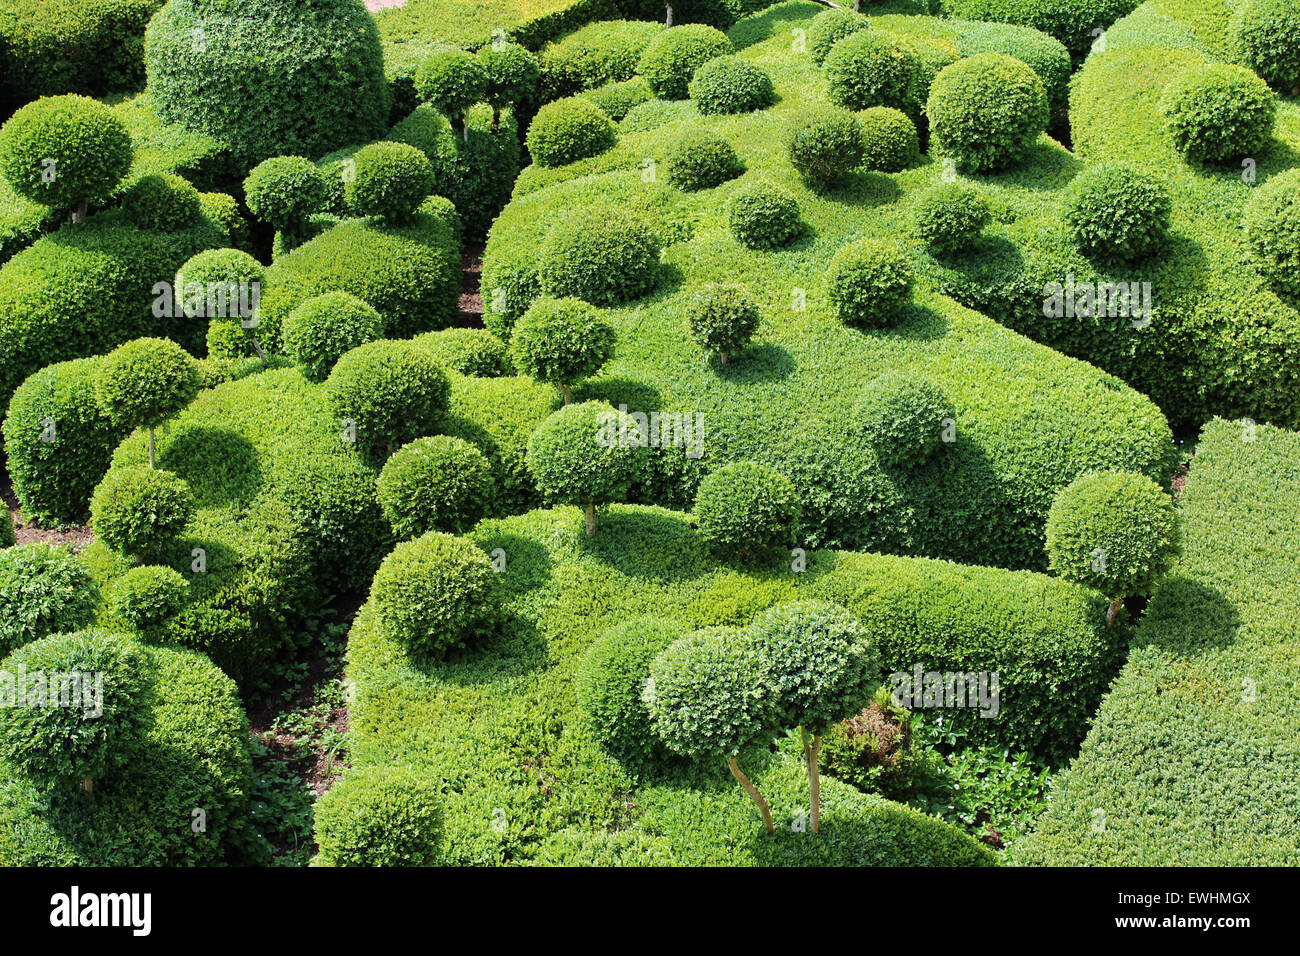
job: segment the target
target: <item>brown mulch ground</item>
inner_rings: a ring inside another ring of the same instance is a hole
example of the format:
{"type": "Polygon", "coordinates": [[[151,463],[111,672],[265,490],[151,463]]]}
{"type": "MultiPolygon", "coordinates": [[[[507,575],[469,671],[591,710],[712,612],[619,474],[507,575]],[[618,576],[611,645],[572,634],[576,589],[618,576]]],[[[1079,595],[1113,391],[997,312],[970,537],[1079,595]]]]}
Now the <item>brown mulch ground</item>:
{"type": "Polygon", "coordinates": [[[467,244],[462,252],[459,308],[466,325],[480,325],[484,309],[480,285],[484,244],[467,244]]]}
{"type": "Polygon", "coordinates": [[[9,511],[14,527],[17,544],[45,543],[65,545],[74,551],[79,551],[93,540],[93,534],[88,526],[77,526],[61,531],[44,529],[24,523],[19,513],[19,505],[10,480],[7,474],[0,485],[0,497],[9,511]]]}

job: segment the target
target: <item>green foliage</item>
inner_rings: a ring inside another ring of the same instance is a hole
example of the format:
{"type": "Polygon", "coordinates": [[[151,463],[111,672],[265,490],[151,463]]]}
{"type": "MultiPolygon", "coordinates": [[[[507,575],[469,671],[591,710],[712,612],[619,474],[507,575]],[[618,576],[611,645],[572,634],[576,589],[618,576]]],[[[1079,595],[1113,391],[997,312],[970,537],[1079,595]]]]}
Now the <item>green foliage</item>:
{"type": "Polygon", "coordinates": [[[40,99],[20,109],[0,127],[0,173],[20,196],[45,206],[68,207],[88,201],[103,202],[131,166],[132,144],[126,128],[109,107],[87,97],[71,94],[40,99]]]}
{"type": "Polygon", "coordinates": [[[700,113],[706,115],[746,113],[766,108],[775,101],[775,93],[771,78],[764,70],[734,56],[718,56],[707,61],[696,70],[688,85],[689,98],[694,101],[700,113]]]}
{"type": "Polygon", "coordinates": [[[322,211],[328,197],[328,182],[324,173],[315,163],[303,157],[282,155],[266,159],[253,168],[243,183],[244,196],[248,207],[254,216],[267,222],[280,231],[301,232],[310,217],[322,211]]]}
{"type": "Polygon", "coordinates": [[[958,183],[942,183],[930,188],[919,196],[913,209],[913,220],[918,237],[938,253],[948,255],[964,252],[974,244],[991,218],[991,210],[982,192],[974,187],[958,183]]]}
{"type": "Polygon", "coordinates": [[[890,370],[868,385],[853,415],[852,431],[868,443],[881,461],[897,468],[907,470],[917,468],[933,457],[943,444],[943,433],[947,423],[955,424],[952,407],[938,387],[932,382],[890,370]]]}
{"type": "Polygon", "coordinates": [[[103,409],[117,424],[130,428],[155,428],[185,406],[199,390],[199,375],[195,360],[176,343],[163,338],[142,338],[125,343],[114,350],[105,358],[96,381],[96,398],[103,409]]]}
{"type": "Polygon", "coordinates": [[[1138,6],[1141,0],[1051,0],[1045,3],[1038,0],[944,0],[944,10],[949,15],[977,21],[992,21],[1034,28],[1060,41],[1076,60],[1081,60],[1098,40],[1094,30],[1103,30],[1138,6]]]}
{"type": "Polygon", "coordinates": [[[360,216],[375,216],[391,222],[408,223],[432,190],[434,181],[434,168],[423,152],[411,145],[385,141],[364,146],[354,154],[355,174],[345,185],[345,199],[350,210],[360,216]]]}
{"type": "Polygon", "coordinates": [[[573,298],[542,298],[535,301],[514,326],[510,346],[514,366],[522,373],[556,386],[569,398],[573,386],[583,379],[594,376],[613,354],[616,338],[613,328],[601,319],[599,311],[582,300],[573,298]]]}
{"type": "Polygon", "coordinates": [[[616,123],[624,119],[633,108],[654,99],[654,94],[646,81],[641,77],[635,77],[629,80],[609,83],[580,94],[601,108],[616,123]]]}
{"type": "Polygon", "coordinates": [[[1178,516],[1170,496],[1145,475],[1116,471],[1092,471],[1078,477],[1059,493],[1047,518],[1046,539],[1050,568],[1066,579],[1094,588],[1113,598],[1147,594],[1171,568],[1179,550],[1178,516]]]}
{"type": "Polygon", "coordinates": [[[942,155],[952,159],[960,169],[978,172],[999,170],[1021,162],[1048,124],[1048,108],[1045,87],[1037,74],[1022,61],[1001,53],[981,53],[962,59],[940,71],[931,87],[926,109],[930,124],[933,147],[942,155]]]}
{"type": "Polygon", "coordinates": [[[440,796],[437,786],[413,773],[394,767],[349,772],[340,783],[330,789],[315,805],[315,834],[320,853],[314,863],[321,866],[369,866],[408,867],[433,865],[437,863],[440,834],[440,796]]]}
{"type": "Polygon", "coordinates": [[[183,531],[194,515],[195,503],[193,494],[185,481],[171,472],[155,468],[137,466],[112,469],[95,489],[91,502],[92,526],[98,539],[108,547],[130,558],[149,561],[157,559],[183,531]]]}
{"type": "Polygon", "coordinates": [[[616,433],[618,414],[608,406],[596,400],[566,406],[550,415],[531,435],[527,444],[527,463],[543,496],[552,501],[576,503],[588,508],[625,497],[637,472],[640,456],[638,446],[631,442],[624,443],[616,433]]]}
{"type": "Polygon", "coordinates": [[[1245,67],[1221,63],[1208,63],[1178,75],[1166,86],[1158,104],[1176,148],[1190,162],[1218,163],[1256,154],[1271,140],[1276,113],[1276,97],[1261,78],[1245,67]]]}
{"type": "Polygon", "coordinates": [[[728,141],[709,132],[692,132],[682,137],[674,146],[667,159],[666,179],[672,185],[686,191],[714,188],[743,174],[745,167],[728,141]]]}
{"type": "Polygon", "coordinates": [[[614,146],[618,136],[609,116],[600,108],[583,96],[573,96],[546,104],[539,111],[529,127],[526,142],[530,154],[539,165],[551,167],[560,166],[602,153],[614,146]]]}
{"type": "Polygon", "coordinates": [[[1256,189],[1246,207],[1243,219],[1244,229],[1255,264],[1279,295],[1300,300],[1300,171],[1289,170],[1272,177],[1256,189]]]}
{"type": "Polygon", "coordinates": [[[248,253],[231,248],[209,250],[196,254],[182,265],[173,284],[179,314],[198,321],[208,318],[206,342],[210,359],[242,359],[255,353],[254,343],[259,323],[257,310],[266,268],[248,253]]]}
{"type": "Polygon", "coordinates": [[[540,80],[540,69],[537,58],[528,50],[516,43],[493,43],[480,50],[477,57],[485,77],[485,100],[498,110],[517,104],[531,102],[536,94],[540,80]]]}
{"type": "Polygon", "coordinates": [[[1292,0],[1246,0],[1237,5],[1228,29],[1229,52],[1235,61],[1251,69],[1276,89],[1284,93],[1293,93],[1300,85],[1300,11],[1292,0]]]}
{"type": "Polygon", "coordinates": [[[901,172],[916,163],[920,157],[919,139],[916,126],[904,112],[887,107],[872,107],[859,113],[857,118],[860,125],[862,146],[862,167],[868,170],[889,173],[901,172]]]}
{"type": "Polygon", "coordinates": [[[598,207],[576,212],[550,230],[539,252],[539,275],[541,291],[550,296],[561,298],[574,297],[602,307],[626,303],[648,294],[658,282],[660,241],[642,221],[622,210],[598,207]]]}
{"type": "Polygon", "coordinates": [[[745,347],[759,327],[762,318],[760,309],[743,286],[731,284],[708,284],[696,290],[686,309],[686,324],[692,338],[705,353],[718,354],[723,365],[734,354],[745,347]]]}
{"type": "Polygon", "coordinates": [[[107,597],[107,604],[113,612],[138,632],[148,633],[159,627],[181,610],[190,598],[190,585],[180,573],[167,566],[147,565],[132,568],[115,581],[107,597]]]}
{"type": "Polygon", "coordinates": [[[610,83],[628,81],[635,75],[640,56],[647,44],[663,30],[662,24],[625,20],[592,23],[545,46],[539,54],[542,98],[547,101],[598,88],[610,83]]]}
{"type": "Polygon", "coordinates": [[[855,111],[877,106],[906,108],[920,65],[917,56],[898,39],[881,31],[867,29],[854,32],[835,43],[823,63],[827,95],[833,104],[855,111]]]}
{"type": "Polygon", "coordinates": [[[702,24],[684,24],[656,34],[643,49],[638,65],[638,72],[647,79],[657,96],[663,99],[685,99],[688,95],[688,85],[697,70],[708,61],[734,52],[733,44],[725,35],[715,28],[702,24]]]}
{"type": "Polygon", "coordinates": [[[198,191],[182,177],[169,174],[142,176],[122,192],[122,206],[125,216],[139,228],[168,232],[189,228],[197,222],[201,215],[200,197],[198,191]]]}
{"type": "Polygon", "coordinates": [[[421,99],[446,115],[450,119],[461,122],[471,106],[486,99],[488,94],[488,73],[484,62],[461,50],[448,49],[431,55],[415,73],[415,88],[421,99]]]}
{"type": "Polygon", "coordinates": [[[1130,261],[1146,257],[1160,250],[1166,243],[1172,209],[1172,199],[1163,180],[1139,168],[1120,163],[1103,163],[1085,170],[1072,182],[1063,211],[1077,244],[1085,254],[1130,261]]]}
{"type": "Polygon", "coordinates": [[[857,117],[845,110],[826,110],[805,120],[794,131],[786,144],[791,164],[809,183],[818,188],[828,188],[842,183],[851,171],[863,163],[864,153],[864,131],[857,117]]]}
{"type": "Polygon", "coordinates": [[[868,327],[885,327],[893,322],[910,298],[913,284],[912,268],[906,253],[894,243],[869,237],[856,240],[842,247],[831,259],[827,273],[827,292],[838,319],[848,325],[868,327]]]}
{"type": "Polygon", "coordinates": [[[1047,94],[1049,110],[1054,117],[1067,109],[1070,76],[1073,70],[1070,54],[1060,40],[1031,27],[1012,24],[970,21],[959,21],[952,24],[957,33],[956,44],[962,56],[968,56],[983,53],[1000,53],[1015,57],[1030,66],[1040,76],[1047,94]]]}
{"type": "Polygon", "coordinates": [[[550,836],[540,850],[534,865],[546,867],[664,867],[674,865],[675,859],[668,841],[663,838],[635,831],[593,831],[565,830],[550,836]]]}
{"type": "Polygon", "coordinates": [[[91,624],[100,603],[100,591],[84,566],[75,556],[60,548],[43,544],[29,544],[0,550],[0,655],[7,655],[23,646],[52,634],[75,631],[91,624]]]}
{"type": "Polygon", "coordinates": [[[757,250],[771,250],[788,246],[804,233],[805,229],[798,200],[790,192],[768,180],[755,180],[733,193],[726,206],[728,228],[737,241],[749,248],[757,250]]]}
{"type": "Polygon", "coordinates": [[[389,458],[380,473],[376,487],[378,501],[395,535],[400,539],[413,538],[433,530],[460,532],[468,530],[489,510],[493,502],[494,480],[489,462],[476,447],[463,439],[440,435],[418,439],[402,447],[389,458]]]}
{"type": "Polygon", "coordinates": [[[868,29],[870,25],[867,17],[850,9],[826,9],[813,17],[807,28],[808,53],[816,64],[821,65],[836,43],[850,34],[868,29]]]}
{"type": "Polygon", "coordinates": [[[422,347],[426,348],[439,364],[448,370],[467,376],[482,377],[491,377],[509,374],[512,370],[507,346],[498,338],[485,328],[452,328],[420,335],[416,340],[422,347]]]}
{"type": "Polygon", "coordinates": [[[701,538],[714,550],[723,554],[738,553],[743,556],[767,553],[776,548],[788,548],[794,543],[801,512],[798,493],[790,479],[772,467],[758,463],[741,461],[729,463],[712,472],[701,483],[694,503],[694,512],[701,538]]]}

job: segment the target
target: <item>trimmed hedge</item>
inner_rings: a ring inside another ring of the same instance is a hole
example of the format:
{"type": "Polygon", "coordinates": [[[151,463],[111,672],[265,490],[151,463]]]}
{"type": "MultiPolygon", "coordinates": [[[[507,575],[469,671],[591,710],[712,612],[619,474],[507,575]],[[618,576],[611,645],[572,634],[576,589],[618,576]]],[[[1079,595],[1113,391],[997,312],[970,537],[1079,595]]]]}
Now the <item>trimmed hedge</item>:
{"type": "Polygon", "coordinates": [[[848,35],[870,28],[870,22],[865,15],[849,9],[837,9],[833,8],[822,11],[812,18],[807,28],[808,52],[815,63],[821,65],[836,43],[848,35]]]}
{"type": "Polygon", "coordinates": [[[91,502],[91,523],[98,540],[116,552],[139,561],[156,561],[170,548],[184,530],[194,514],[194,499],[186,483],[171,472],[151,467],[135,466],[112,469],[95,489],[91,502]]]}
{"type": "Polygon", "coordinates": [[[1166,243],[1172,209],[1172,201],[1165,183],[1159,178],[1138,168],[1116,163],[1104,163],[1085,170],[1072,182],[1063,210],[1076,242],[1085,254],[1125,260],[1141,259],[1159,251],[1166,243]]]}
{"type": "Polygon", "coordinates": [[[709,133],[693,133],[685,136],[676,144],[667,159],[666,179],[668,183],[686,191],[714,188],[743,174],[745,167],[730,144],[726,140],[709,133]]]}
{"type": "Polygon", "coordinates": [[[833,46],[823,62],[828,97],[832,103],[851,110],[863,110],[877,105],[903,109],[907,107],[915,78],[920,69],[920,61],[899,38],[882,31],[867,30],[850,33],[833,46]]]}
{"type": "Polygon", "coordinates": [[[543,166],[560,166],[604,152],[615,144],[618,135],[606,112],[584,97],[574,96],[547,104],[540,109],[528,129],[526,145],[535,162],[543,166]]]}
{"type": "Polygon", "coordinates": [[[1219,163],[1251,155],[1262,149],[1271,137],[1276,113],[1276,97],[1261,78],[1246,68],[1230,64],[1210,63],[1176,76],[1165,89],[1160,101],[1160,108],[1176,148],[1191,162],[1219,163]]]}
{"type": "Polygon", "coordinates": [[[1273,177],[1255,191],[1246,207],[1243,218],[1244,229],[1255,264],[1277,292],[1294,300],[1300,300],[1300,170],[1289,170],[1273,177]]]}
{"type": "Polygon", "coordinates": [[[92,623],[101,598],[99,589],[80,560],[62,548],[43,543],[0,549],[0,656],[6,656],[24,646],[52,634],[76,631],[92,623]]]}
{"type": "Polygon", "coordinates": [[[541,97],[545,102],[613,83],[630,80],[635,75],[642,50],[664,29],[661,24],[638,21],[618,20],[592,23],[543,47],[539,54],[541,73],[541,97]]]}
{"type": "Polygon", "coordinates": [[[1142,0],[944,0],[944,9],[947,14],[975,21],[994,21],[1034,28],[1060,41],[1076,61],[1082,60],[1097,41],[1097,31],[1104,31],[1117,20],[1135,9],[1142,0]]]}
{"type": "Polygon", "coordinates": [[[698,69],[708,61],[734,52],[734,46],[725,34],[714,28],[703,24],[686,24],[657,33],[643,49],[636,69],[650,84],[657,96],[665,100],[682,99],[688,97],[688,85],[698,69]]]}
{"type": "Polygon", "coordinates": [[[38,100],[20,109],[0,127],[0,173],[14,191],[29,201],[56,207],[73,207],[90,201],[101,205],[129,170],[132,157],[131,137],[122,122],[108,106],[87,97],[72,94],[38,100]]]}
{"type": "Polygon", "coordinates": [[[433,530],[462,532],[473,526],[493,505],[493,479],[489,462],[478,449],[463,439],[438,435],[418,439],[404,446],[389,457],[380,473],[376,488],[379,503],[396,537],[403,539],[413,538],[433,530]]]}
{"type": "Polygon", "coordinates": [[[1292,0],[1245,0],[1236,7],[1228,29],[1228,48],[1234,60],[1251,69],[1281,92],[1294,94],[1300,87],[1300,12],[1292,0]]]}
{"type": "Polygon", "coordinates": [[[305,377],[314,382],[324,381],[342,356],[353,349],[382,337],[384,325],[383,317],[371,306],[346,291],[327,292],[304,301],[291,311],[285,321],[283,336],[285,350],[303,366],[305,377]]]}
{"type": "Polygon", "coordinates": [[[888,107],[873,107],[857,114],[862,133],[862,167],[868,170],[889,173],[900,172],[917,162],[920,157],[920,145],[917,129],[912,119],[902,112],[888,107]]]}
{"type": "Polygon", "coordinates": [[[410,772],[393,767],[349,773],[315,803],[315,834],[319,852],[312,864],[320,866],[354,866],[399,867],[431,866],[437,863],[440,833],[439,792],[435,785],[410,772]]]}
{"type": "Polygon", "coordinates": [[[451,328],[435,332],[425,333],[414,340],[429,351],[436,361],[446,369],[466,376],[481,377],[492,377],[510,374],[512,370],[508,350],[505,344],[488,330],[480,328],[451,328]]]}
{"type": "Polygon", "coordinates": [[[688,88],[690,99],[694,101],[700,113],[705,115],[745,113],[766,108],[775,101],[775,93],[770,76],[759,67],[733,56],[718,56],[704,63],[692,76],[688,88]]]}
{"type": "Polygon", "coordinates": [[[643,223],[627,212],[611,208],[596,208],[575,212],[550,230],[540,250],[538,271],[540,290],[550,296],[579,298],[597,306],[611,306],[634,300],[650,293],[659,279],[660,240],[643,223]]]}
{"type": "Polygon", "coordinates": [[[1047,125],[1048,109],[1045,89],[1039,76],[1020,60],[1002,53],[983,53],[964,58],[941,70],[931,87],[926,109],[930,124],[933,148],[940,154],[955,161],[958,168],[979,172],[998,170],[1022,161],[1047,125]]]}
{"type": "Polygon", "coordinates": [[[834,109],[825,111],[807,118],[794,131],[786,144],[791,164],[809,183],[818,188],[829,188],[842,183],[852,170],[863,164],[864,154],[864,137],[862,125],[857,117],[847,111],[834,109]]]}
{"type": "Polygon", "coordinates": [[[800,516],[800,507],[797,491],[790,480],[770,466],[744,461],[725,465],[710,474],[701,482],[694,504],[694,513],[702,539],[718,552],[725,555],[736,554],[746,557],[764,554],[778,548],[788,548],[795,542],[800,516]]]}
{"type": "Polygon", "coordinates": [[[755,180],[733,193],[726,206],[728,228],[737,241],[748,248],[758,250],[772,250],[788,246],[804,233],[805,229],[798,200],[791,193],[769,181],[755,180]]]}

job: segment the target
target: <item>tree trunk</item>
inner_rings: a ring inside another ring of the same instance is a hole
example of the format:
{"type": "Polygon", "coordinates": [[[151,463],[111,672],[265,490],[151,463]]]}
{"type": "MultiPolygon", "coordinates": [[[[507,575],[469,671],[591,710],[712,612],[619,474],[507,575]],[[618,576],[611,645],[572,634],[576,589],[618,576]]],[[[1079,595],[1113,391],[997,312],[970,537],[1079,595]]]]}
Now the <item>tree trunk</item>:
{"type": "Polygon", "coordinates": [[[596,527],[596,517],[595,510],[596,506],[594,501],[589,501],[584,505],[585,517],[585,527],[587,537],[594,536],[596,527]]]}
{"type": "Polygon", "coordinates": [[[264,369],[269,368],[268,360],[265,352],[256,338],[250,336],[250,340],[257,356],[260,360],[264,369]]]}
{"type": "Polygon", "coordinates": [[[564,405],[570,405],[572,402],[572,386],[565,384],[560,384],[558,387],[562,395],[564,405]]]}
{"type": "Polygon", "coordinates": [[[495,127],[499,126],[500,116],[500,110],[499,106],[493,105],[492,122],[492,126],[495,127]]]}
{"type": "Polygon", "coordinates": [[[1108,629],[1113,628],[1115,620],[1123,604],[1123,598],[1117,598],[1113,600],[1108,609],[1106,617],[1106,625],[1108,629]]]}
{"type": "Polygon", "coordinates": [[[468,143],[469,133],[468,112],[467,110],[463,117],[463,141],[468,143]]]}
{"type": "Polygon", "coordinates": [[[768,804],[746,775],[740,770],[735,756],[727,758],[727,764],[732,773],[758,806],[765,825],[769,833],[775,833],[768,804]]]}
{"type": "Polygon", "coordinates": [[[719,352],[720,364],[724,366],[726,365],[729,357],[729,353],[726,350],[719,352]]]}
{"type": "Polygon", "coordinates": [[[152,470],[155,466],[155,443],[154,430],[151,426],[148,430],[148,452],[149,466],[152,470]]]}
{"type": "Polygon", "coordinates": [[[821,743],[821,736],[814,734],[808,766],[809,770],[811,819],[811,828],[813,833],[819,833],[820,811],[820,788],[819,765],[819,754],[821,743]]]}
{"type": "Polygon", "coordinates": [[[73,210],[71,216],[71,221],[75,224],[83,222],[87,218],[88,212],[88,200],[82,200],[73,210]]]}
{"type": "Polygon", "coordinates": [[[87,777],[83,777],[80,782],[82,790],[88,794],[93,793],[93,782],[91,778],[87,777]]]}
{"type": "Polygon", "coordinates": [[[671,3],[666,3],[666,19],[665,26],[669,28],[673,26],[673,8],[671,3]]]}

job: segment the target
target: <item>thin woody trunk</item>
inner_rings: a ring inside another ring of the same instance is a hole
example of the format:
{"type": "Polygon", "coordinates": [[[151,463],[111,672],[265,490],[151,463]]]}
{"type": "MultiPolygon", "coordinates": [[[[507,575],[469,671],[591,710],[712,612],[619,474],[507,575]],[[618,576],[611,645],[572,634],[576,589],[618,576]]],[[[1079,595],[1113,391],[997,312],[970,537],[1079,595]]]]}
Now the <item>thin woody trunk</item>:
{"type": "Polygon", "coordinates": [[[1115,620],[1119,612],[1123,605],[1123,598],[1116,598],[1111,603],[1108,609],[1106,617],[1106,627],[1109,629],[1113,628],[1115,620]]]}
{"type": "Polygon", "coordinates": [[[666,4],[666,19],[665,26],[669,27],[673,26],[673,8],[671,4],[666,4]]]}
{"type": "Polygon", "coordinates": [[[729,354],[727,351],[721,351],[719,354],[720,364],[725,366],[728,362],[729,354]]]}
{"type": "Polygon", "coordinates": [[[766,827],[769,833],[775,833],[768,804],[746,775],[740,769],[734,756],[727,759],[727,764],[732,773],[758,806],[766,827]]]}
{"type": "Polygon", "coordinates": [[[264,369],[269,367],[267,356],[265,352],[258,341],[255,337],[250,337],[251,344],[262,364],[264,369]]]}
{"type": "Polygon", "coordinates": [[[73,210],[71,216],[71,220],[74,224],[83,222],[87,218],[88,212],[88,200],[82,200],[73,210]]]}
{"type": "Polygon", "coordinates": [[[148,452],[149,466],[152,470],[155,466],[155,441],[154,430],[152,427],[148,429],[148,452]]]}
{"type": "Polygon", "coordinates": [[[589,501],[584,505],[586,536],[594,536],[596,527],[595,501],[589,501]]]}
{"type": "Polygon", "coordinates": [[[499,106],[494,105],[492,115],[492,126],[496,128],[499,124],[500,118],[500,110],[499,106]]]}
{"type": "Polygon", "coordinates": [[[93,780],[88,777],[83,777],[80,782],[82,790],[87,793],[93,793],[93,780]]]}
{"type": "Polygon", "coordinates": [[[820,814],[820,794],[819,755],[821,743],[821,735],[814,735],[810,753],[809,768],[811,817],[811,828],[813,833],[819,832],[820,814]]]}
{"type": "Polygon", "coordinates": [[[563,402],[566,406],[572,403],[572,386],[565,384],[561,384],[558,386],[563,398],[563,402]]]}

